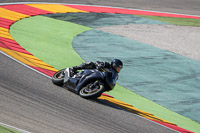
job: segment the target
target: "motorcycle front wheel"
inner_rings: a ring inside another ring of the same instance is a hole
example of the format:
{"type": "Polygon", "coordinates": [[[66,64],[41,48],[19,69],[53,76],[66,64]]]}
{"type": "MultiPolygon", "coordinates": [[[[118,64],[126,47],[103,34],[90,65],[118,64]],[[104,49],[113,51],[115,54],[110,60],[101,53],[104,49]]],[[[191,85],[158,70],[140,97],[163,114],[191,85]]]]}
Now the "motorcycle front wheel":
{"type": "Polygon", "coordinates": [[[55,85],[62,86],[63,86],[64,82],[63,84],[64,80],[65,73],[64,75],[64,73],[65,69],[61,69],[63,70],[60,70],[53,75],[52,77],[52,81],[55,85]]]}
{"type": "Polygon", "coordinates": [[[99,83],[95,85],[93,84],[95,83],[91,83],[82,88],[79,92],[79,95],[84,98],[89,99],[94,99],[100,96],[101,96],[101,95],[105,90],[104,84],[100,82],[101,83],[99,83]]]}

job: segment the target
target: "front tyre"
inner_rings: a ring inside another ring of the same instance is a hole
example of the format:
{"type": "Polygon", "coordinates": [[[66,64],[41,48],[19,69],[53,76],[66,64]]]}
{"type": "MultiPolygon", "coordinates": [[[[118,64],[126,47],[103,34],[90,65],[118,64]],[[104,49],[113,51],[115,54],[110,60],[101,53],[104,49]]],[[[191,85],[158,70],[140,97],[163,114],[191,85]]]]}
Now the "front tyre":
{"type": "Polygon", "coordinates": [[[79,91],[79,95],[84,98],[89,99],[94,99],[100,96],[101,96],[101,95],[105,90],[104,84],[100,82],[96,83],[94,82],[95,83],[90,83],[84,87],[80,89],[82,90],[79,91]]]}
{"type": "Polygon", "coordinates": [[[52,77],[52,81],[55,85],[62,86],[63,86],[64,82],[63,84],[64,80],[65,73],[64,75],[64,73],[65,69],[61,69],[63,70],[60,70],[53,75],[52,77]]]}

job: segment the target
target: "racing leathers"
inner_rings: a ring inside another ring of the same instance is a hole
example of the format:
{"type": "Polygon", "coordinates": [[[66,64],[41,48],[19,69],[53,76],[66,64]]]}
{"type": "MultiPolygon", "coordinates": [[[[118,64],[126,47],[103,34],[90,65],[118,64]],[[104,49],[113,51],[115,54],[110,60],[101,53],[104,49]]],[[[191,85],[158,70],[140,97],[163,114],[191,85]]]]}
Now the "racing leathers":
{"type": "Polygon", "coordinates": [[[82,63],[81,65],[73,67],[72,69],[75,71],[85,69],[99,69],[100,71],[101,68],[105,68],[110,69],[111,67],[110,63],[106,62],[102,62],[98,61],[97,62],[93,63],[95,62],[90,62],[82,63]]]}
{"type": "Polygon", "coordinates": [[[116,83],[116,82],[118,79],[118,73],[112,68],[110,63],[106,62],[102,62],[98,61],[94,63],[95,62],[92,62],[82,63],[81,65],[73,67],[72,70],[75,74],[77,71],[77,70],[88,69],[95,69],[102,70],[102,68],[106,71],[110,71],[112,73],[112,77],[113,81],[111,82],[113,82],[112,86],[114,87],[116,83]]]}

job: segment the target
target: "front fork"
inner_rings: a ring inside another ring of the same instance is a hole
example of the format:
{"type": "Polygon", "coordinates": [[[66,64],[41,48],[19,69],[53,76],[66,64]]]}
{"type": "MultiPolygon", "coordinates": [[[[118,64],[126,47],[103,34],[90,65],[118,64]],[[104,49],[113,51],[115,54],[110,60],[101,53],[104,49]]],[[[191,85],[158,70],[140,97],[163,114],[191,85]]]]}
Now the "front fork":
{"type": "Polygon", "coordinates": [[[64,84],[70,77],[70,72],[69,68],[66,68],[64,72],[65,75],[64,80],[64,84]]]}

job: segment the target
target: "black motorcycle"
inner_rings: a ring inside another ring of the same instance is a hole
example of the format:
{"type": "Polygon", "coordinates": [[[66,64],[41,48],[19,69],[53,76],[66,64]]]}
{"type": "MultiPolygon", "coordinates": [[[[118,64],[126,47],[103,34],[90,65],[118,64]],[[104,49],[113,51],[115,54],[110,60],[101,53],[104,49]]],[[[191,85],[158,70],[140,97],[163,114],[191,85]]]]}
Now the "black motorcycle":
{"type": "Polygon", "coordinates": [[[55,73],[52,77],[52,82],[56,85],[64,87],[73,92],[79,95],[84,98],[96,98],[100,96],[103,92],[112,90],[114,87],[116,83],[117,77],[118,79],[118,74],[113,70],[102,68],[100,70],[96,69],[87,69],[77,72],[73,72],[71,68],[68,68],[60,70],[59,71],[55,73]]]}

